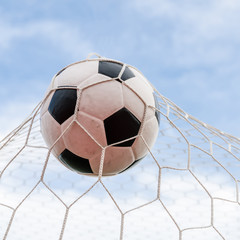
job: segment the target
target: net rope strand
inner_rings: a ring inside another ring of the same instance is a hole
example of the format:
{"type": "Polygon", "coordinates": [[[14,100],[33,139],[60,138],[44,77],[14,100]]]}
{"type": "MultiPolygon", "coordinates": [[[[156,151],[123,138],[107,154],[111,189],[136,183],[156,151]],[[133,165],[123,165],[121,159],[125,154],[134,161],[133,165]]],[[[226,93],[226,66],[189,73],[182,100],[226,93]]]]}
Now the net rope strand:
{"type": "MultiPolygon", "coordinates": [[[[57,220],[58,224],[53,221],[50,227],[54,229],[54,239],[68,239],[72,236],[84,235],[82,227],[75,228],[76,224],[82,223],[86,232],[92,236],[95,228],[97,239],[111,239],[113,232],[116,239],[124,240],[129,239],[143,239],[150,234],[150,239],[164,239],[196,239],[196,232],[212,234],[211,240],[218,239],[240,239],[240,215],[233,212],[240,213],[239,191],[240,181],[240,139],[225,133],[189,115],[171,101],[155,90],[159,104],[159,111],[161,116],[159,134],[156,144],[151,151],[140,130],[139,134],[143,144],[147,147],[149,152],[148,156],[135,167],[118,176],[102,177],[106,147],[102,147],[98,142],[81,124],[76,117],[48,150],[41,136],[39,121],[41,102],[24,122],[0,142],[0,212],[0,238],[17,240],[16,233],[23,236],[19,240],[32,234],[40,239],[40,234],[51,235],[53,230],[49,229],[36,235],[37,229],[45,229],[44,221],[52,217],[44,214],[37,224],[33,221],[31,227],[26,226],[30,223],[23,217],[29,215],[31,211],[21,212],[25,205],[32,209],[35,203],[39,203],[39,211],[33,217],[38,217],[51,201],[44,202],[45,197],[50,198],[55,205],[59,205],[53,218],[57,220]],[[102,149],[101,158],[98,177],[77,176],[51,157],[51,150],[63,136],[73,123],[77,123],[102,149]],[[10,184],[16,184],[15,173],[20,184],[24,194],[10,184]],[[25,223],[26,231],[18,232],[22,227],[25,223]],[[99,219],[91,212],[101,213],[99,219]],[[117,218],[108,222],[107,218],[112,219],[112,214],[117,218]],[[26,168],[30,178],[24,178],[26,173],[26,168]],[[90,220],[95,220],[96,226],[91,224],[90,220]],[[196,211],[200,217],[196,221],[196,211]],[[65,187],[66,181],[70,187],[65,187]],[[161,227],[161,234],[157,231],[161,227]],[[169,232],[163,231],[170,228],[169,232]],[[189,201],[189,205],[184,204],[189,201]]],[[[145,114],[152,106],[145,105],[145,114]]],[[[80,89],[77,102],[80,101],[80,89]]],[[[128,141],[132,138],[120,142],[128,141]]]]}

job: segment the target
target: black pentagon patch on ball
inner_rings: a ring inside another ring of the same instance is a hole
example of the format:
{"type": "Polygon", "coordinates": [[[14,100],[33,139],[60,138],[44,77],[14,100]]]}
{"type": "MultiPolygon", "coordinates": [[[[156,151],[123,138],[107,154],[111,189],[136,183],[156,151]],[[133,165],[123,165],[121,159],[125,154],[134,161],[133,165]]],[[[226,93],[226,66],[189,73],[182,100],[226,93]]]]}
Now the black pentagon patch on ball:
{"type": "Polygon", "coordinates": [[[93,173],[93,172],[90,165],[89,160],[78,156],[74,154],[70,151],[67,149],[66,149],[60,154],[59,159],[59,160],[65,164],[67,166],[76,171],[80,173],[93,173]]]}
{"type": "Polygon", "coordinates": [[[74,114],[77,98],[77,90],[75,89],[57,89],[54,94],[51,100],[48,110],[49,112],[56,121],[60,124],[61,124],[74,114]]]}
{"type": "MultiPolygon", "coordinates": [[[[157,97],[155,93],[153,93],[154,98],[155,102],[155,108],[159,110],[160,110],[160,105],[159,105],[157,97]]],[[[160,123],[160,112],[156,110],[155,111],[155,115],[157,119],[158,123],[159,125],[160,123]]]]}
{"type": "Polygon", "coordinates": [[[126,67],[121,77],[122,80],[125,81],[136,76],[134,74],[128,67],[126,67]]]}
{"type": "Polygon", "coordinates": [[[99,61],[99,64],[98,73],[105,75],[111,78],[115,78],[118,77],[119,74],[122,68],[122,64],[114,62],[106,61],[99,61]]]}
{"type": "MultiPolygon", "coordinates": [[[[128,139],[137,135],[139,131],[141,123],[128,109],[124,108],[123,108],[104,120],[105,134],[106,132],[107,141],[108,145],[109,145],[128,139]]],[[[135,138],[132,139],[118,144],[113,146],[126,147],[131,147],[135,140],[135,138]]]]}

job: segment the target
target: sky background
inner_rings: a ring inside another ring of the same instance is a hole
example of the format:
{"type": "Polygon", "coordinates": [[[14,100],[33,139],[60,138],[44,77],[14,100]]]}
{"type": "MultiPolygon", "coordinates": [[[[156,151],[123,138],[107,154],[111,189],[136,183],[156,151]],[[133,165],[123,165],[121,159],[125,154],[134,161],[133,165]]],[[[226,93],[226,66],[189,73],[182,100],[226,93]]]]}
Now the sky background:
{"type": "Polygon", "coordinates": [[[239,26],[240,18],[240,0],[215,0],[203,1],[139,0],[106,1],[58,0],[26,0],[16,1],[2,0],[0,6],[0,137],[17,126],[43,97],[53,75],[65,66],[73,62],[85,59],[89,52],[96,52],[103,56],[123,61],[140,69],[158,90],[162,94],[170,99],[190,114],[207,123],[236,136],[240,137],[240,30],[239,26]]]}
{"type": "MultiPolygon", "coordinates": [[[[138,68],[153,84],[159,92],[170,99],[188,113],[205,122],[233,135],[240,137],[240,32],[239,24],[240,20],[240,0],[234,0],[128,0],[64,0],[1,0],[0,5],[0,139],[11,130],[21,123],[43,97],[53,75],[65,66],[73,62],[85,59],[90,52],[96,52],[103,56],[123,61],[138,68]]],[[[235,227],[230,233],[238,233],[238,211],[232,208],[232,203],[226,201],[226,205],[216,206],[220,209],[227,209],[228,215],[217,216],[219,221],[232,222],[226,226],[235,227]],[[231,218],[230,213],[237,215],[231,218]]],[[[170,177],[163,179],[165,186],[181,184],[182,171],[178,171],[170,177]]],[[[187,207],[192,206],[184,199],[176,204],[172,200],[172,206],[184,211],[183,202],[187,207]]],[[[201,207],[196,211],[186,211],[186,214],[203,212],[201,207]]],[[[186,185],[182,185],[179,189],[190,190],[186,185]]],[[[52,173],[50,168],[49,176],[55,176],[56,168],[52,173]]],[[[182,196],[174,190],[171,196],[182,196]]],[[[9,192],[9,188],[3,188],[3,183],[0,190],[9,192]]],[[[203,164],[204,173],[209,173],[203,164]]],[[[218,169],[214,167],[215,173],[219,173],[218,169]]],[[[146,180],[140,174],[142,182],[146,180]]],[[[9,173],[10,177],[18,175],[9,173]]],[[[16,189],[22,192],[22,187],[16,189]]],[[[19,171],[20,176],[26,177],[19,171]]],[[[224,194],[228,192],[224,187],[224,194]]],[[[184,192],[179,192],[185,197],[184,192]]],[[[28,218],[29,222],[33,220],[28,218]]]]}

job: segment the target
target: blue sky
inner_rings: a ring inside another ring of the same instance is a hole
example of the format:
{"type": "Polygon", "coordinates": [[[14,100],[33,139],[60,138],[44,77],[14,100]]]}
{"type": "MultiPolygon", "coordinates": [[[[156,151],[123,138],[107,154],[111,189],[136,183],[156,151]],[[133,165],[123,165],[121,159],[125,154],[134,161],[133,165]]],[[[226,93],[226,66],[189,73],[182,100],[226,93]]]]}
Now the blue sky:
{"type": "Polygon", "coordinates": [[[184,0],[180,1],[148,0],[96,1],[63,0],[41,1],[31,0],[13,1],[3,0],[0,4],[0,81],[1,85],[0,92],[0,136],[19,124],[42,98],[53,75],[66,65],[85,58],[89,52],[96,52],[103,56],[123,61],[140,69],[149,80],[153,83],[160,93],[169,98],[188,113],[213,126],[240,137],[240,48],[240,0],[222,0],[196,1],[184,0]]]}

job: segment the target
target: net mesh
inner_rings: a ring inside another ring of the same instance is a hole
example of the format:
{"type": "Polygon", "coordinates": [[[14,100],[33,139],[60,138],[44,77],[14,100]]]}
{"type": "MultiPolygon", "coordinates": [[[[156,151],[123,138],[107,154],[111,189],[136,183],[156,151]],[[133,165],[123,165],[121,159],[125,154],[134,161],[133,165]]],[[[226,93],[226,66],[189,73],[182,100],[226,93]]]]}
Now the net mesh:
{"type": "MultiPolygon", "coordinates": [[[[239,196],[240,174],[240,139],[224,133],[190,116],[168,99],[156,91],[161,118],[159,133],[155,146],[150,150],[146,158],[134,167],[121,174],[109,177],[102,177],[100,172],[98,177],[90,177],[78,174],[69,170],[53,157],[43,141],[40,131],[40,112],[42,101],[24,122],[0,142],[0,239],[24,240],[29,239],[121,239],[151,239],[174,240],[207,239],[212,240],[219,239],[240,240],[240,205],[239,196]]],[[[104,162],[104,149],[101,161],[104,162]]]]}

